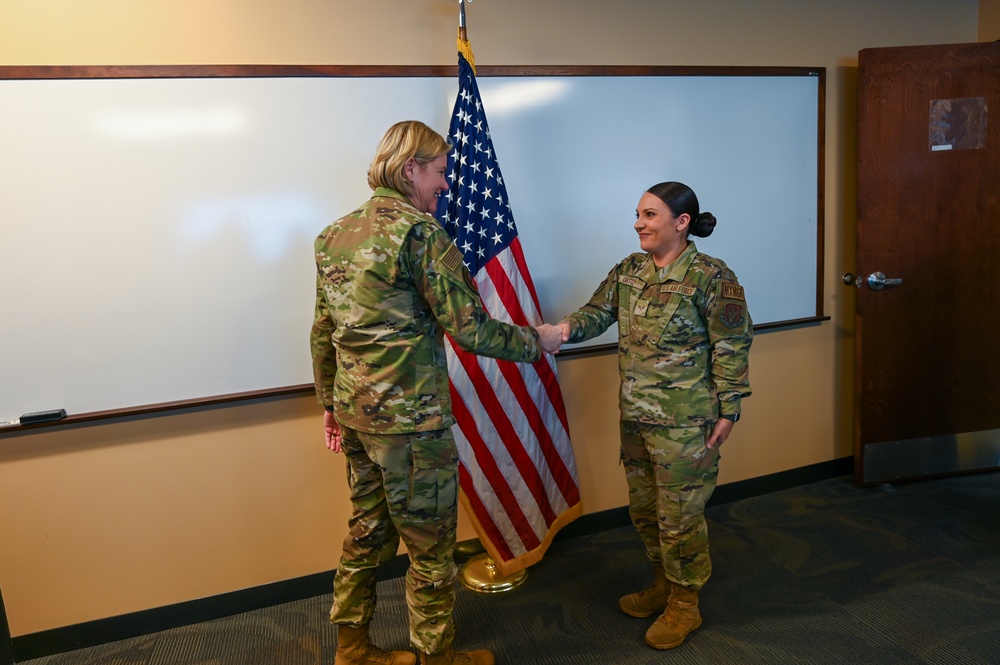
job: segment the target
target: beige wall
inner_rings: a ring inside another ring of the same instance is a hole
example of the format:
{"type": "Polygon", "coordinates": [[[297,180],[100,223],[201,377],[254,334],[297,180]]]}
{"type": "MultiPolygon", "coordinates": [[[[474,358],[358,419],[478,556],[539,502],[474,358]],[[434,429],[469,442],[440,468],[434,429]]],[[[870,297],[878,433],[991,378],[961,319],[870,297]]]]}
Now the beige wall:
{"type": "MultiPolygon", "coordinates": [[[[310,397],[291,397],[0,438],[0,583],[13,636],[181,602],[335,568],[348,511],[342,458],[326,453],[321,441],[320,412],[310,397]]],[[[722,483],[737,481],[850,455],[853,300],[838,276],[853,268],[855,97],[857,51],[867,47],[975,41],[998,36],[998,0],[839,0],[760,0],[596,1],[478,0],[468,6],[469,33],[480,64],[575,64],[824,66],[828,70],[826,192],[825,311],[833,320],[819,325],[758,335],[752,354],[753,397],[725,450],[722,483]],[[977,26],[980,11],[990,29],[977,26]]],[[[335,0],[3,0],[0,4],[0,65],[220,64],[453,64],[458,3],[453,0],[385,0],[376,3],[335,0]]],[[[559,363],[587,514],[626,504],[625,486],[617,461],[616,372],[613,354],[561,358],[559,363]]],[[[463,517],[459,538],[474,537],[463,517]]],[[[600,173],[589,187],[599,191],[600,173]]]]}
{"type": "Polygon", "coordinates": [[[991,42],[1000,41],[1000,0],[979,0],[979,37],[978,41],[985,42],[991,42]]]}
{"type": "Polygon", "coordinates": [[[983,42],[1000,41],[1000,0],[980,0],[979,5],[979,26],[978,41],[983,42]]]}

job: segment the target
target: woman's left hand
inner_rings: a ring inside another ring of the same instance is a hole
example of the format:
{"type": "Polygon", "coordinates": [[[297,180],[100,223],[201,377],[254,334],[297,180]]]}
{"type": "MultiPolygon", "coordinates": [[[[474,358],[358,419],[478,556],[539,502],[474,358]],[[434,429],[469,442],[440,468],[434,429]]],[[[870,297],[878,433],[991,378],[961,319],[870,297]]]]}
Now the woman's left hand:
{"type": "Polygon", "coordinates": [[[328,449],[336,453],[340,453],[342,449],[342,436],[340,427],[333,413],[329,411],[324,411],[324,422],[325,442],[328,449]]]}
{"type": "Polygon", "coordinates": [[[734,425],[734,421],[724,418],[719,418],[714,427],[710,437],[706,443],[707,448],[712,449],[723,444],[728,438],[734,425]]]}

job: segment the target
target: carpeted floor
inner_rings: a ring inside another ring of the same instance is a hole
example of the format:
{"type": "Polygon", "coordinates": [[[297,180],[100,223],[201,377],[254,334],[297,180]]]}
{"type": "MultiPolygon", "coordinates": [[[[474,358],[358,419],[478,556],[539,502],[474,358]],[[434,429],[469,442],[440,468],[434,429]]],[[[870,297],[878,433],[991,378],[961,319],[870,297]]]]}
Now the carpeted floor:
{"type": "MultiPolygon", "coordinates": [[[[661,653],[645,646],[642,636],[653,619],[633,619],[617,610],[617,597],[648,584],[649,570],[631,526],[556,542],[522,587],[504,594],[477,594],[460,587],[457,600],[458,649],[490,648],[501,665],[777,664],[789,663],[871,665],[921,664],[990,665],[1000,662],[1000,474],[991,473],[860,490],[843,477],[713,507],[708,510],[714,567],[713,578],[702,593],[703,626],[679,649],[661,653]]],[[[331,665],[335,648],[335,632],[326,619],[331,597],[323,596],[105,645],[27,661],[27,665],[331,665]]],[[[408,648],[401,577],[379,583],[379,608],[372,629],[373,638],[387,648],[408,648]]]]}

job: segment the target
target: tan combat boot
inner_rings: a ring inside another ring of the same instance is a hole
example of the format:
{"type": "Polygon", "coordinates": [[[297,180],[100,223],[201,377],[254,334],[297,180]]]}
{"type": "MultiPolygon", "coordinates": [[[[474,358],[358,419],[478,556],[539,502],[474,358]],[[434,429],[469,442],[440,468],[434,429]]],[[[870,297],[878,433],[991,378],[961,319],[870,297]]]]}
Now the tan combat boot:
{"type": "Polygon", "coordinates": [[[670,582],[666,579],[662,567],[654,565],[653,570],[654,579],[652,587],[621,597],[619,601],[620,610],[633,617],[644,618],[663,612],[667,606],[670,593],[670,582]]]}
{"type": "Polygon", "coordinates": [[[479,650],[468,652],[457,652],[450,646],[443,651],[436,654],[421,653],[421,665],[494,665],[495,661],[492,652],[485,650],[479,650]]]}
{"type": "Polygon", "coordinates": [[[702,622],[698,606],[699,594],[698,590],[688,589],[675,583],[671,583],[669,601],[666,609],[647,631],[645,638],[647,644],[656,649],[670,649],[680,646],[689,634],[700,626],[702,622]]]}
{"type": "Polygon", "coordinates": [[[363,624],[357,627],[345,625],[338,625],[337,639],[338,644],[334,661],[334,665],[416,665],[416,655],[407,651],[386,651],[371,644],[369,638],[368,624],[363,624]]]}

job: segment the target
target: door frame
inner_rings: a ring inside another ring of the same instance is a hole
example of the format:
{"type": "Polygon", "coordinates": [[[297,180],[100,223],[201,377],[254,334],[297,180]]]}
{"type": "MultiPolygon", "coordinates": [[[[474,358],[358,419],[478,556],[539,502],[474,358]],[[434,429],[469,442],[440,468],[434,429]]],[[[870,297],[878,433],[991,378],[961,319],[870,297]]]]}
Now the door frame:
{"type": "Polygon", "coordinates": [[[12,665],[15,663],[13,653],[13,645],[2,594],[2,589],[0,589],[0,665],[12,665]]]}

